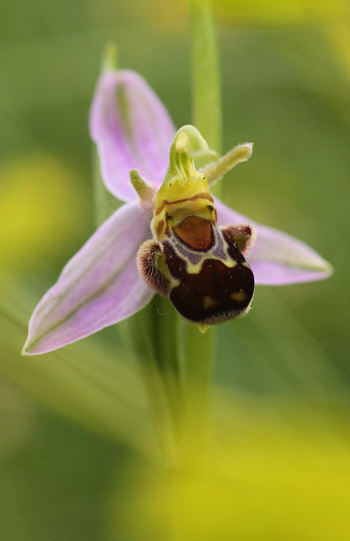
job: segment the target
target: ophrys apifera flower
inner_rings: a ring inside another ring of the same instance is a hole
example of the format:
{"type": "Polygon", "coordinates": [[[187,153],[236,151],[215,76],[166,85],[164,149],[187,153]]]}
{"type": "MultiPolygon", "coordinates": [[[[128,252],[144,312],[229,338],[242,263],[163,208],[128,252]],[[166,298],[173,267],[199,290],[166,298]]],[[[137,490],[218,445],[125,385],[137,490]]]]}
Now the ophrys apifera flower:
{"type": "MultiPolygon", "coordinates": [[[[254,276],[242,253],[247,251],[254,236],[252,226],[239,224],[217,227],[217,214],[214,199],[209,190],[206,172],[212,182],[222,171],[215,165],[197,172],[191,155],[209,152],[208,145],[194,126],[183,126],[176,135],[170,151],[170,164],[163,183],[153,199],[153,219],[151,225],[154,239],[144,242],[139,250],[137,259],[139,271],[144,280],[159,293],[167,296],[181,315],[185,318],[198,324],[202,330],[208,325],[244,315],[250,306],[254,290],[254,276]]],[[[246,144],[235,148],[226,158],[226,167],[230,168],[239,161],[245,160],[250,156],[252,145],[246,144]]]]}
{"type": "Polygon", "coordinates": [[[246,313],[253,293],[253,274],[256,284],[279,285],[323,279],[332,274],[331,266],[313,250],[302,242],[282,232],[260,225],[237,213],[209,194],[209,185],[232,167],[251,156],[251,144],[238,146],[225,156],[197,171],[194,164],[196,159],[211,156],[206,143],[194,127],[187,127],[177,133],[165,108],[153,91],[139,75],[131,71],[106,72],[100,78],[91,108],[90,131],[99,151],[103,181],[109,191],[124,203],[111,217],[104,222],[80,250],[66,265],[56,283],[42,298],[31,317],[28,338],[23,351],[27,354],[45,353],[85,337],[134,314],[148,303],[156,290],[169,296],[176,308],[185,318],[203,325],[246,313]],[[251,240],[255,230],[257,238],[252,246],[251,240]],[[200,272],[205,275],[205,280],[199,279],[200,272]],[[197,303],[202,311],[199,317],[197,303]],[[234,287],[226,284],[235,282],[234,287]]]}

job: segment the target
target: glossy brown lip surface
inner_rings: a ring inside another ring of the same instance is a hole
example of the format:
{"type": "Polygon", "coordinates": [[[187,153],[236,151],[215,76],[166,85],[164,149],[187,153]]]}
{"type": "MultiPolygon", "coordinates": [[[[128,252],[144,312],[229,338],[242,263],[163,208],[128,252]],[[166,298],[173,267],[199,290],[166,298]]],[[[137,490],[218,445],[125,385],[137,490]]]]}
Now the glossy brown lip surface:
{"type": "Polygon", "coordinates": [[[176,253],[170,243],[165,241],[163,245],[167,265],[172,276],[179,280],[179,284],[170,291],[169,298],[178,312],[185,318],[196,323],[207,324],[215,324],[233,318],[240,317],[246,313],[253,297],[254,289],[254,277],[251,269],[247,266],[244,258],[237,248],[232,246],[230,250],[236,266],[227,266],[224,261],[217,260],[207,257],[198,273],[188,273],[185,260],[176,253]]]}
{"type": "Polygon", "coordinates": [[[213,237],[211,221],[201,217],[195,216],[188,216],[178,225],[173,227],[173,229],[178,238],[190,248],[194,250],[205,251],[211,247],[213,243],[213,237]]]}

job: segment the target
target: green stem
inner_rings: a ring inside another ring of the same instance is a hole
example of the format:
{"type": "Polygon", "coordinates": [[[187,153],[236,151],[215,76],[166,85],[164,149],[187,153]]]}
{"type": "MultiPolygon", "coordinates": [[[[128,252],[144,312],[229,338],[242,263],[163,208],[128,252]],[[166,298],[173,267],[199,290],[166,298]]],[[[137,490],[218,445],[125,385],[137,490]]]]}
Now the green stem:
{"type": "Polygon", "coordinates": [[[191,51],[192,69],[192,109],[193,123],[198,129],[206,140],[210,148],[220,153],[222,144],[221,87],[217,38],[213,11],[210,0],[191,0],[191,39],[192,47],[191,51]]]}
{"type": "MultiPolygon", "coordinates": [[[[213,12],[211,2],[207,0],[191,0],[192,79],[193,119],[193,124],[197,127],[212,149],[221,152],[222,117],[221,112],[221,94],[219,70],[218,49],[213,12]]],[[[191,448],[195,445],[195,449],[202,449],[207,438],[209,419],[213,364],[215,355],[215,331],[212,327],[204,334],[200,333],[197,327],[189,324],[186,328],[185,360],[187,371],[187,382],[185,390],[185,435],[191,448]]]]}
{"type": "Polygon", "coordinates": [[[185,403],[184,444],[192,454],[205,453],[208,441],[210,410],[212,377],[213,363],[215,355],[215,332],[214,328],[208,329],[204,335],[200,333],[196,327],[191,325],[187,328],[186,346],[187,368],[187,378],[185,390],[185,403]]]}
{"type": "Polygon", "coordinates": [[[118,327],[132,352],[137,358],[148,401],[151,416],[156,436],[166,462],[167,466],[173,466],[177,460],[177,448],[182,407],[182,367],[179,362],[182,339],[179,335],[177,322],[179,318],[170,302],[165,297],[155,296],[144,309],[127,320],[119,323],[118,327]]]}

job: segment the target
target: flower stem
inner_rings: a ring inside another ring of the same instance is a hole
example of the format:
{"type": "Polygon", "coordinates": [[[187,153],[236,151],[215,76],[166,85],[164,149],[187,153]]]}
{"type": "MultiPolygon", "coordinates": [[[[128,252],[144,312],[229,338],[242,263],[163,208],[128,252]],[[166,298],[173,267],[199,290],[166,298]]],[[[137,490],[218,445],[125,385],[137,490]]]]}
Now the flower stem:
{"type": "Polygon", "coordinates": [[[191,325],[187,328],[186,343],[187,377],[185,389],[185,401],[184,438],[185,452],[205,454],[208,441],[208,435],[210,412],[211,390],[213,364],[215,355],[215,332],[214,328],[209,328],[205,334],[201,334],[196,327],[191,325]]]}
{"type": "Polygon", "coordinates": [[[127,320],[119,323],[118,327],[131,350],[136,357],[145,389],[154,430],[167,467],[173,467],[177,461],[177,450],[181,420],[182,402],[182,367],[180,361],[181,337],[179,337],[177,322],[179,317],[168,300],[168,299],[156,295],[144,309],[127,320]]]}
{"type": "Polygon", "coordinates": [[[220,153],[222,144],[221,89],[217,38],[213,11],[210,0],[191,0],[191,42],[192,78],[192,109],[193,123],[204,137],[210,148],[220,153]]]}
{"type": "MultiPolygon", "coordinates": [[[[217,39],[215,29],[214,17],[210,0],[191,0],[192,84],[193,116],[193,123],[200,131],[208,143],[210,148],[220,152],[221,148],[222,118],[221,113],[221,95],[217,39]]],[[[185,361],[187,372],[187,381],[185,389],[185,435],[192,450],[206,447],[209,419],[212,374],[215,351],[215,330],[211,328],[203,335],[195,325],[187,325],[186,330],[185,353],[185,361]]]]}

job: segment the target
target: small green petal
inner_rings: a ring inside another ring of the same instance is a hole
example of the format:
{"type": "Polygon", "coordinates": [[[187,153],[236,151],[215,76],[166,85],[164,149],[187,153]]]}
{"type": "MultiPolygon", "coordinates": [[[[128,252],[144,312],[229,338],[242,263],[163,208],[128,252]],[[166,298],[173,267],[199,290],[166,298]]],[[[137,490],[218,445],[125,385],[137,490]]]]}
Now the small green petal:
{"type": "Polygon", "coordinates": [[[253,148],[253,143],[244,143],[246,144],[239,145],[235,147],[229,152],[214,162],[201,169],[201,172],[206,176],[209,186],[215,182],[220,179],[223,175],[234,167],[239,163],[246,161],[251,157],[253,148]]]}
{"type": "Polygon", "coordinates": [[[148,182],[143,179],[137,169],[133,169],[129,171],[130,179],[132,185],[140,198],[141,204],[145,209],[150,209],[152,206],[152,201],[155,194],[156,190],[155,186],[148,182]]]}

